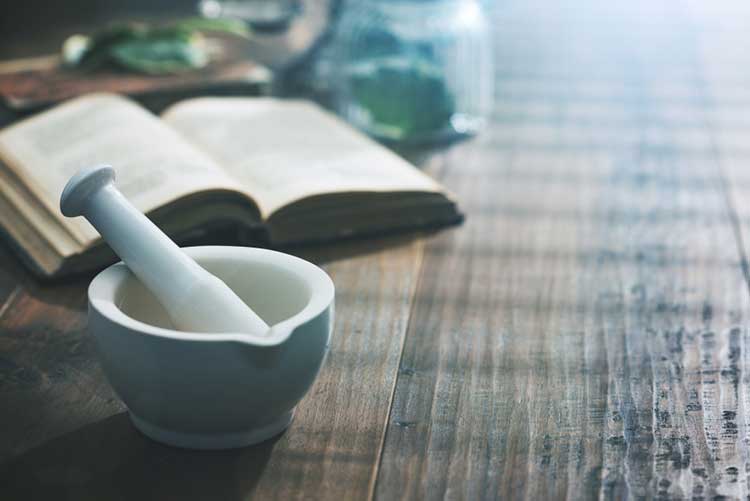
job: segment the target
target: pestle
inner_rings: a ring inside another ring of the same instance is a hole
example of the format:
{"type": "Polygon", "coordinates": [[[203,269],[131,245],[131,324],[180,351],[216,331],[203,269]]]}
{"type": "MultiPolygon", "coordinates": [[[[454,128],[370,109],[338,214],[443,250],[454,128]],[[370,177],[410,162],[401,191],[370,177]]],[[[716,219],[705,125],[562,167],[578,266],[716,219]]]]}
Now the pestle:
{"type": "Polygon", "coordinates": [[[270,327],[250,308],[220,279],[203,268],[184,252],[141,212],[134,207],[114,185],[115,171],[111,166],[101,165],[82,169],[69,180],[62,193],[60,203],[61,212],[68,217],[83,215],[98,231],[114,251],[140,280],[154,295],[165,309],[175,327],[181,330],[196,332],[266,334],[270,327]]]}

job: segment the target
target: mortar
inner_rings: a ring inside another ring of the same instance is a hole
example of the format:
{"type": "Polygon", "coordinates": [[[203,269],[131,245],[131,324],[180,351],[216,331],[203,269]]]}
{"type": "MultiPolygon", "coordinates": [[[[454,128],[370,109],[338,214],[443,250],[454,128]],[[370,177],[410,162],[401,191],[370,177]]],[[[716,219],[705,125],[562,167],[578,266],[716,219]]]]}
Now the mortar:
{"type": "Polygon", "coordinates": [[[123,263],[114,264],[97,275],[89,286],[89,328],[96,341],[104,371],[114,389],[128,408],[132,422],[141,432],[157,441],[180,447],[202,449],[220,449],[246,446],[263,441],[283,431],[291,423],[295,407],[311,386],[325,358],[332,330],[334,307],[334,285],[326,273],[315,265],[293,256],[269,250],[243,247],[210,246],[186,248],[185,252],[206,269],[221,279],[272,327],[265,335],[234,333],[194,333],[175,330],[162,306],[123,263]]]}

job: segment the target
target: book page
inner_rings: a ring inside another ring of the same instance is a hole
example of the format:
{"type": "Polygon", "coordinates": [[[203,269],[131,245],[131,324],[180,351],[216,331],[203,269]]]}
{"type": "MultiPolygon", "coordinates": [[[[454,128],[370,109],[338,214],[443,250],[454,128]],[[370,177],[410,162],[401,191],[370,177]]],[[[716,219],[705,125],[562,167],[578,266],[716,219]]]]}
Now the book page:
{"type": "Polygon", "coordinates": [[[0,155],[46,209],[81,243],[85,244],[97,239],[98,233],[82,218],[65,218],[59,211],[59,197],[68,179],[81,168],[98,164],[110,164],[116,169],[117,186],[136,207],[146,212],[193,192],[209,189],[238,189],[235,182],[205,154],[195,149],[176,132],[162,123],[160,119],[126,98],[108,94],[95,94],[73,100],[0,131],[0,155]]]}
{"type": "Polygon", "coordinates": [[[301,101],[285,101],[269,98],[197,98],[179,103],[166,111],[162,118],[193,143],[209,154],[242,185],[259,206],[264,218],[285,205],[308,196],[341,192],[441,191],[440,185],[390,151],[366,137],[312,103],[301,101]]]}

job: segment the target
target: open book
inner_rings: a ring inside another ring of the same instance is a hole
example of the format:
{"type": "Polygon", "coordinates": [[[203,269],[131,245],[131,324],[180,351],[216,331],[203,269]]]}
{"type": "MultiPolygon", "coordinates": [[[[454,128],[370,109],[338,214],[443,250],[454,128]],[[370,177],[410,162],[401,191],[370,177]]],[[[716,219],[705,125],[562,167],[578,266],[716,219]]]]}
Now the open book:
{"type": "Polygon", "coordinates": [[[456,206],[440,185],[393,153],[355,131],[312,103],[268,98],[196,98],[177,103],[158,117],[126,98],[111,94],[91,94],[65,103],[0,131],[0,223],[28,263],[40,274],[50,276],[97,268],[116,260],[97,233],[83,218],[64,218],[58,208],[60,194],[67,180],[81,167],[105,163],[116,168],[118,188],[179,244],[200,232],[222,227],[235,227],[248,237],[246,244],[281,246],[416,227],[454,223],[462,220],[456,206]]]}

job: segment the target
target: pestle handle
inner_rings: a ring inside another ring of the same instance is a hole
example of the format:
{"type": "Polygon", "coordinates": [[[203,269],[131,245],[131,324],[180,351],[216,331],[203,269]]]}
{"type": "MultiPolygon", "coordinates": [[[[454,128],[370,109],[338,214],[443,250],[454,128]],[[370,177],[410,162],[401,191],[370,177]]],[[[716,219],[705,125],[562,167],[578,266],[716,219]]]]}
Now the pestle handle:
{"type": "Polygon", "coordinates": [[[196,278],[198,265],[180,250],[178,246],[162,232],[142,213],[133,206],[114,185],[115,173],[111,166],[97,166],[79,171],[66,185],[61,198],[61,211],[66,217],[84,216],[99,232],[115,252],[150,290],[159,298],[170,296],[173,290],[186,289],[196,278]]]}
{"type": "Polygon", "coordinates": [[[111,166],[102,165],[83,169],[73,176],[63,190],[60,205],[62,213],[69,217],[83,215],[99,232],[114,251],[162,304],[176,327],[183,330],[203,332],[235,332],[261,334],[268,332],[269,326],[239,298],[226,284],[203,268],[185,253],[141,212],[134,207],[114,185],[115,171],[111,166]]]}

